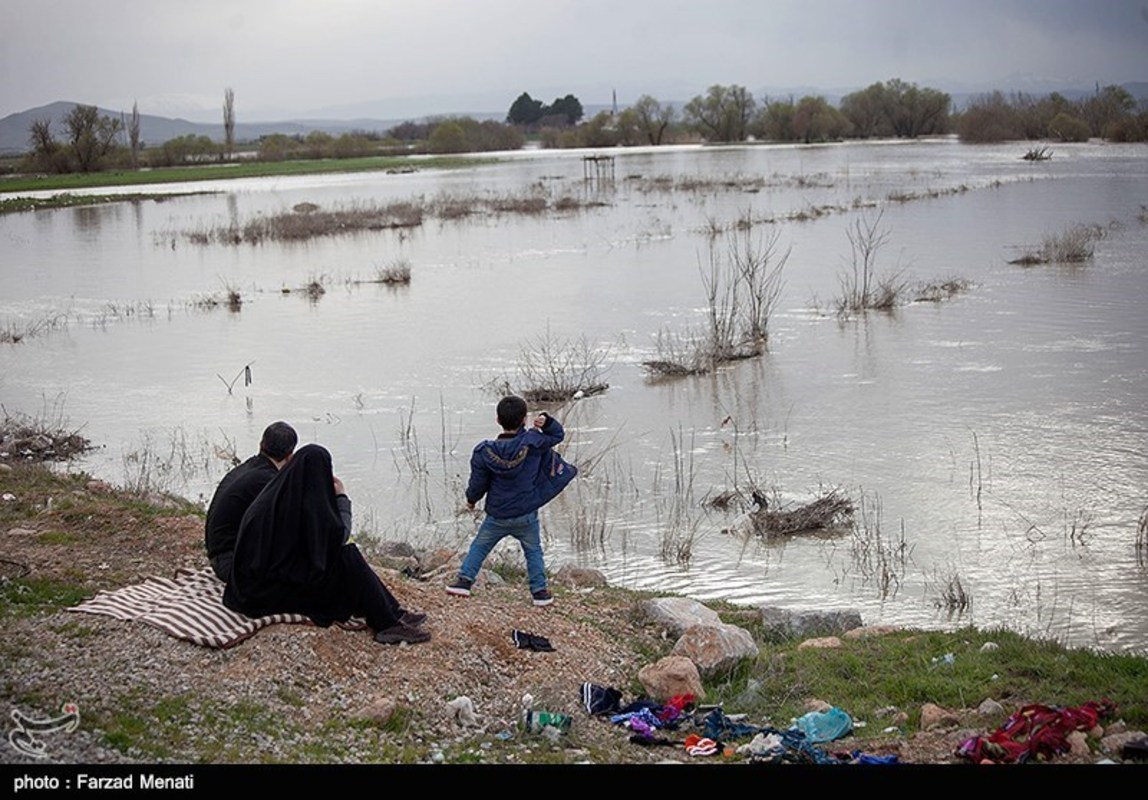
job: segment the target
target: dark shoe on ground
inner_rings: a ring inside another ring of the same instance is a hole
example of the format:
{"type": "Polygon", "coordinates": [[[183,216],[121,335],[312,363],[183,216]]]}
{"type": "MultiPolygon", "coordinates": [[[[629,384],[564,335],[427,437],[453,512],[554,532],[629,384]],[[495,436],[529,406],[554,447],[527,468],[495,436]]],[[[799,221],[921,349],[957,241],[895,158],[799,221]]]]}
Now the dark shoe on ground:
{"type": "Polygon", "coordinates": [[[474,581],[460,575],[457,579],[446,587],[446,593],[453,595],[467,597],[471,596],[471,591],[474,581]]]}
{"type": "Polygon", "coordinates": [[[553,596],[548,589],[542,589],[532,593],[533,603],[534,606],[539,607],[547,606],[553,602],[553,596]]]}
{"type": "Polygon", "coordinates": [[[431,637],[430,633],[422,629],[405,625],[401,622],[391,627],[377,632],[374,637],[375,641],[381,644],[399,644],[403,643],[414,644],[429,641],[431,637]]]}
{"type": "Polygon", "coordinates": [[[418,627],[424,624],[427,619],[427,614],[421,612],[411,611],[404,611],[399,619],[400,624],[410,627],[418,627]]]}

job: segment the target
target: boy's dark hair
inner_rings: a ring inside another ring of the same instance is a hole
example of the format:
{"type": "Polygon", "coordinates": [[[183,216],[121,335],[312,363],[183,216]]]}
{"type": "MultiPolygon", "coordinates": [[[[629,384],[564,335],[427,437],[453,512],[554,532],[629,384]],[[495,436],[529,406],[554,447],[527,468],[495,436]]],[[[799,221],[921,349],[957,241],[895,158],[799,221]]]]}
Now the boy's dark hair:
{"type": "Polygon", "coordinates": [[[497,406],[497,418],[504,431],[516,431],[524,424],[528,411],[526,400],[514,394],[501,398],[497,406]]]}
{"type": "Polygon", "coordinates": [[[295,430],[285,422],[277,421],[268,426],[263,433],[260,445],[260,452],[265,455],[277,461],[282,461],[294,451],[298,438],[295,430]]]}

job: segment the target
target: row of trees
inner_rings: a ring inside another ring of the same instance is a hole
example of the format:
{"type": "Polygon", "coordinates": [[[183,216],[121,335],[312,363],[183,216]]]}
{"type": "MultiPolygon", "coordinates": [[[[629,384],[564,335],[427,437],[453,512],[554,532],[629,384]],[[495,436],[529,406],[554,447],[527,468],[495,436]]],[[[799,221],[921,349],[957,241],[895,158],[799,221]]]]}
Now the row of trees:
{"type": "Polygon", "coordinates": [[[885,83],[880,82],[844,97],[839,109],[822,97],[809,95],[801,98],[756,98],[742,85],[714,85],[679,108],[646,95],[620,113],[602,112],[573,130],[543,130],[544,145],[576,147],[649,144],[703,140],[713,142],[739,142],[749,140],[816,142],[839,140],[848,137],[914,137],[948,133],[951,121],[951,98],[944,92],[895,79],[885,83]]]}
{"type": "Polygon", "coordinates": [[[1014,93],[1008,96],[999,91],[976,98],[959,117],[956,129],[961,140],[971,142],[987,142],[1015,140],[1053,139],[1063,141],[1085,141],[1092,137],[1101,137],[1111,141],[1148,141],[1148,106],[1138,107],[1134,97],[1121,86],[1111,85],[1102,88],[1098,86],[1094,94],[1073,102],[1056,92],[1039,98],[1025,93],[1014,93]]]}

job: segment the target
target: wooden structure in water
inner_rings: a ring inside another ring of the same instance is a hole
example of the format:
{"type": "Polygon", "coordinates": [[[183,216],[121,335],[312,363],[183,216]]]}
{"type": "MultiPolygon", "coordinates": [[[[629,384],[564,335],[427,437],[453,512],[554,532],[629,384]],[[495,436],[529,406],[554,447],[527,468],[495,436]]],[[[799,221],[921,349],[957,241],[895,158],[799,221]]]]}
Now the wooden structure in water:
{"type": "Polygon", "coordinates": [[[584,177],[585,181],[614,182],[615,176],[614,155],[588,155],[583,157],[584,177]]]}

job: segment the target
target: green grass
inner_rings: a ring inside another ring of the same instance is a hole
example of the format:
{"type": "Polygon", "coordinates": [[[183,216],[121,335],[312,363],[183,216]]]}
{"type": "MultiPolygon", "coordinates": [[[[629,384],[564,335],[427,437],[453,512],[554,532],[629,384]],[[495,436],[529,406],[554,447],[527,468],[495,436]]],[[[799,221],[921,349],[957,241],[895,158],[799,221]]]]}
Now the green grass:
{"type": "Polygon", "coordinates": [[[722,703],[728,713],[747,713],[750,718],[784,728],[807,711],[806,700],[821,699],[870,724],[856,732],[860,736],[879,735],[882,726],[873,723],[876,711],[893,705],[908,714],[910,729],[919,725],[920,706],[930,702],[951,709],[975,708],[987,697],[1007,705],[1034,703],[1065,707],[1106,698],[1117,703],[1118,713],[1132,728],[1148,725],[1148,658],[1065,649],[1055,642],[1028,639],[1009,631],[964,629],[953,632],[907,631],[868,639],[846,640],[840,649],[797,649],[794,643],[763,645],[758,659],[707,685],[707,702],[722,703]],[[981,645],[991,641],[999,648],[981,653],[981,645]],[[951,666],[940,661],[948,653],[954,654],[951,666]]]}
{"type": "Polygon", "coordinates": [[[420,169],[455,169],[495,163],[496,159],[466,158],[447,156],[413,159],[409,157],[375,156],[345,159],[324,159],[270,162],[240,162],[228,164],[160,168],[135,171],[116,171],[39,176],[20,176],[0,179],[0,193],[34,191],[59,190],[113,186],[129,186],[258,177],[322,174],[403,169],[414,167],[420,169]]]}
{"type": "Polygon", "coordinates": [[[0,582],[0,618],[10,615],[19,616],[29,616],[40,613],[51,613],[75,605],[88,597],[91,593],[72,583],[38,578],[18,578],[0,582]]]}

